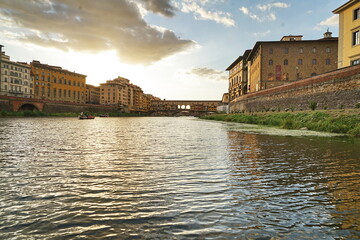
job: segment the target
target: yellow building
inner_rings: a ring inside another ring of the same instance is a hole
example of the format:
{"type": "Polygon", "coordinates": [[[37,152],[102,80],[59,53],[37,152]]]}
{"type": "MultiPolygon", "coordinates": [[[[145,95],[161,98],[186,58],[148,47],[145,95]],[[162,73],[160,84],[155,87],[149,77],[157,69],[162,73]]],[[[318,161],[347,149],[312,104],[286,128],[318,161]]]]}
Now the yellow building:
{"type": "Polygon", "coordinates": [[[87,84],[86,85],[86,103],[91,104],[100,104],[100,88],[99,86],[95,86],[87,84]]]}
{"type": "Polygon", "coordinates": [[[34,98],[59,101],[63,101],[81,103],[85,103],[86,86],[86,75],[84,75],[69,71],[57,66],[52,66],[45,64],[43,64],[38,61],[32,61],[30,65],[31,65],[31,73],[34,79],[34,98]]]}
{"type": "Polygon", "coordinates": [[[332,12],[339,15],[339,31],[338,68],[340,68],[358,64],[360,64],[360,0],[350,0],[332,12]]]}

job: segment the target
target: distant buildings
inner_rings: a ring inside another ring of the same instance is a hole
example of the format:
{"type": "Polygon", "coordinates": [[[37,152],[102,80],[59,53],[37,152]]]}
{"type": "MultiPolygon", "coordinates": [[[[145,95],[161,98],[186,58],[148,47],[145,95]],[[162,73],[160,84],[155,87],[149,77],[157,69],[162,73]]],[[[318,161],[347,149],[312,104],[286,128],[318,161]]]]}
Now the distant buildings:
{"type": "Polygon", "coordinates": [[[360,64],[360,1],[356,0],[350,0],[332,12],[339,15],[339,42],[338,65],[339,68],[360,64]]]}
{"type": "Polygon", "coordinates": [[[100,88],[99,86],[95,86],[87,84],[86,85],[86,103],[89,104],[100,104],[100,88]]]}
{"type": "Polygon", "coordinates": [[[17,62],[11,61],[9,56],[5,55],[5,53],[1,51],[1,46],[0,49],[1,57],[0,66],[0,95],[23,97],[29,98],[33,97],[33,86],[34,84],[30,74],[31,70],[30,65],[21,62],[17,62]]]}
{"type": "Polygon", "coordinates": [[[31,72],[34,79],[34,98],[50,100],[63,101],[81,103],[85,103],[85,99],[86,89],[85,85],[86,83],[86,75],[80,74],[63,69],[60,67],[43,64],[38,61],[32,61],[30,65],[31,65],[31,72]]]}
{"type": "Polygon", "coordinates": [[[128,79],[120,77],[112,80],[109,80],[105,83],[100,84],[100,104],[109,105],[117,105],[118,109],[127,112],[135,112],[148,111],[150,108],[150,102],[154,97],[148,94],[144,94],[141,88],[138,86],[130,83],[128,79]]]}
{"type": "Polygon", "coordinates": [[[54,66],[42,63],[38,61],[33,61],[29,64],[21,62],[10,61],[10,57],[6,55],[2,50],[3,45],[0,45],[0,95],[20,97],[36,98],[44,100],[58,101],[85,104],[92,104],[115,105],[122,111],[131,112],[145,112],[150,111],[151,101],[160,99],[149,94],[144,94],[142,89],[138,86],[130,83],[130,80],[120,77],[103,83],[99,86],[95,86],[86,84],[86,75],[81,74],[69,71],[59,66],[54,66]]]}

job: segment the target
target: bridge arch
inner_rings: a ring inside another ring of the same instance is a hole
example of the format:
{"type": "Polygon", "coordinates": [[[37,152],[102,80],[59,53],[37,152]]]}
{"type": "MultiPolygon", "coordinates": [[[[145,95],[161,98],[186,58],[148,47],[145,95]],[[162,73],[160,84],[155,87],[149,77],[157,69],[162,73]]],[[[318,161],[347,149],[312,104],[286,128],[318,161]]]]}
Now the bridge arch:
{"type": "Polygon", "coordinates": [[[14,112],[23,111],[43,111],[44,105],[44,103],[35,101],[27,100],[29,101],[12,101],[12,107],[14,112]]]}
{"type": "Polygon", "coordinates": [[[23,104],[19,107],[17,111],[41,111],[38,108],[38,107],[31,103],[25,103],[23,104]]]}

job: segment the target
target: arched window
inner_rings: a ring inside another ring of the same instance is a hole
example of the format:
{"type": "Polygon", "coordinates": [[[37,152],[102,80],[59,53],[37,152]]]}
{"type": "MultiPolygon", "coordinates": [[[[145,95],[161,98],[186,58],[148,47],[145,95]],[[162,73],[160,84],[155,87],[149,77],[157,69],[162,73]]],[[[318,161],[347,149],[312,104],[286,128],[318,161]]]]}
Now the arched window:
{"type": "Polygon", "coordinates": [[[303,48],[299,48],[299,53],[303,53],[304,52],[303,48]]]}
{"type": "Polygon", "coordinates": [[[315,46],[312,50],[313,53],[316,53],[317,50],[315,46]]]}

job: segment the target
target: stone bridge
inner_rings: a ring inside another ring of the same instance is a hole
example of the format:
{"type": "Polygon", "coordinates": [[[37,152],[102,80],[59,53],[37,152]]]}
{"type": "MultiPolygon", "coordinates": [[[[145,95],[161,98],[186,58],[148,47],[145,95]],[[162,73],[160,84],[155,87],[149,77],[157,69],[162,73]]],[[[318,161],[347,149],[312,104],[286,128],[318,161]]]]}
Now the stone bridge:
{"type": "Polygon", "coordinates": [[[14,112],[23,111],[40,111],[50,113],[73,112],[82,112],[86,111],[93,112],[116,112],[117,110],[114,106],[110,106],[91,104],[86,104],[71,102],[54,101],[50,100],[46,100],[31,98],[16,97],[10,96],[6,96],[0,95],[0,111],[3,110],[14,112]]]}
{"type": "Polygon", "coordinates": [[[177,116],[197,116],[217,111],[217,107],[222,103],[218,100],[212,101],[208,101],[186,100],[158,100],[151,102],[151,114],[154,115],[177,116]]]}

